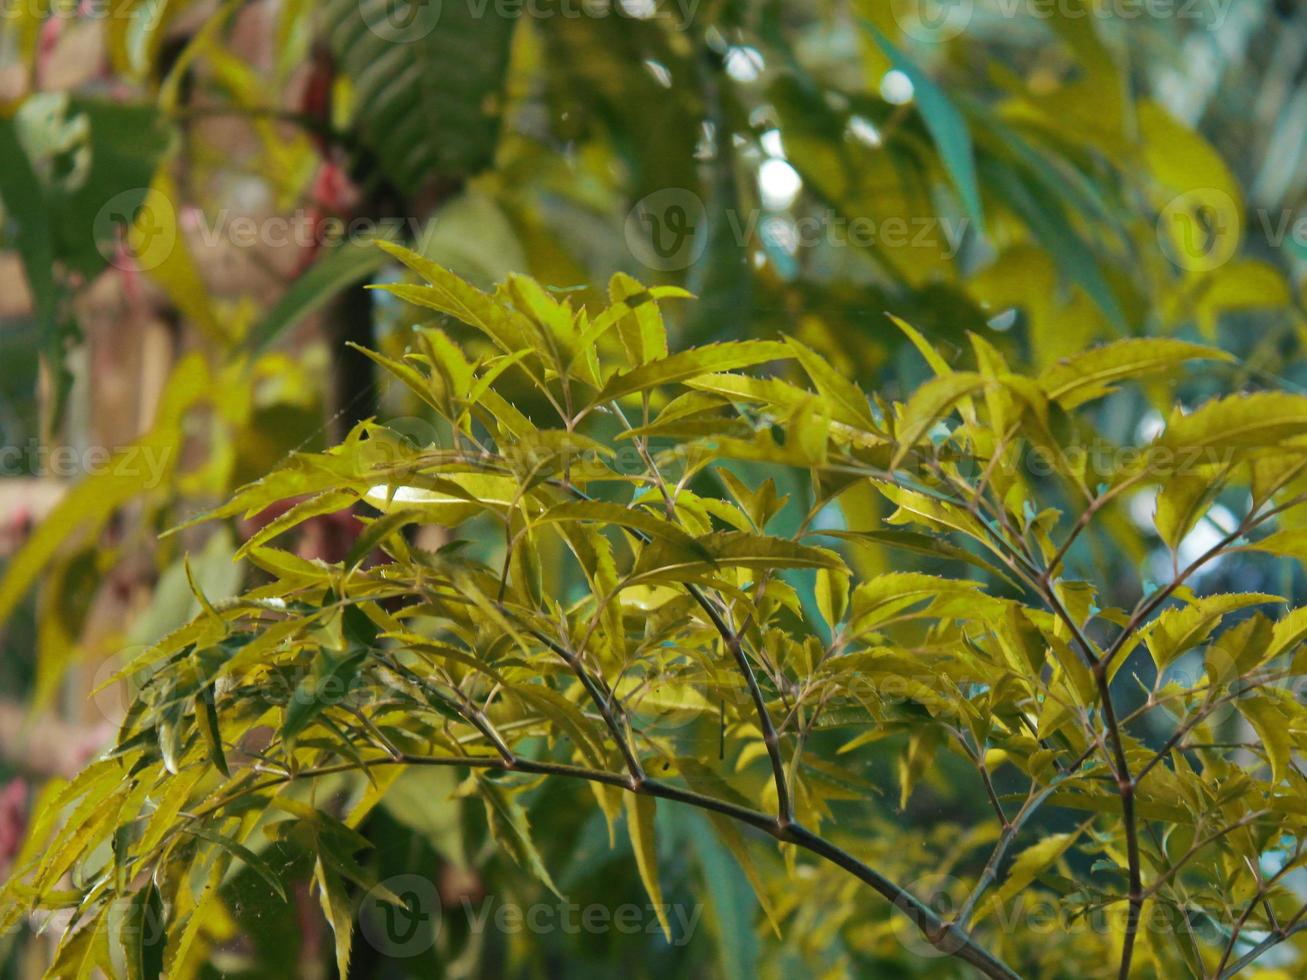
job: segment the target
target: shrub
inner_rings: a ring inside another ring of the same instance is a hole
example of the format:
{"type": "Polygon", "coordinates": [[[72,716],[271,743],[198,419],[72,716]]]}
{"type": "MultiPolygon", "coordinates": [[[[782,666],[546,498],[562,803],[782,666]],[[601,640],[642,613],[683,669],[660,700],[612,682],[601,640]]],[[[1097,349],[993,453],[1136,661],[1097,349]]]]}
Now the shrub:
{"type": "Polygon", "coordinates": [[[120,962],[132,976],[172,972],[202,936],[225,875],[242,863],[285,893],[265,854],[273,845],[308,854],[343,976],[349,968],[354,892],[374,888],[359,827],[405,768],[440,766],[465,771],[500,848],[552,890],[521,799],[543,779],[585,782],[612,826],[625,825],[648,894],[661,905],[654,818],[657,803],[701,809],[757,889],[768,917],[785,920],[765,877],[829,862],[884,898],[830,912],[875,926],[882,946],[905,921],[910,950],[949,954],[996,978],[1047,966],[1066,951],[1120,971],[1228,976],[1301,928],[1306,909],[1286,882],[1302,863],[1307,784],[1293,756],[1307,731],[1297,698],[1307,613],[1265,593],[1199,595],[1189,586],[1206,564],[1237,551],[1301,554],[1307,398],[1274,390],[1212,398],[1186,414],[1177,408],[1146,446],[1110,447],[1095,432],[1093,411],[1121,382],[1148,376],[1175,387],[1189,363],[1220,367],[1225,354],[1174,339],[1129,339],[1087,351],[1030,378],[1013,372],[993,345],[973,335],[974,368],[957,371],[908,324],[898,323],[935,373],[901,402],[867,394],[793,339],[732,341],[670,354],[658,304],[687,294],[615,277],[608,309],[591,315],[519,276],[487,296],[414,253],[387,247],[425,282],[386,287],[402,300],[463,322],[494,346],[476,358],[437,327],[417,329],[403,357],[369,354],[430,409],[429,431],[364,422],[328,452],[299,454],[207,517],[229,519],[295,500],[240,549],[265,579],[237,600],[202,603],[202,613],[123,669],[137,692],[115,748],[45,800],[3,907],[9,924],[30,909],[70,912],[54,973],[71,976],[120,962]],[[1072,556],[1092,522],[1118,520],[1127,497],[1156,487],[1156,532],[1177,553],[1219,490],[1247,487],[1247,513],[1127,609],[1114,605],[1121,584],[1072,577],[1072,556]],[[876,778],[861,758],[874,742],[894,748],[899,811],[944,773],[984,800],[993,818],[938,839],[876,800],[876,778]],[[367,525],[344,561],[305,560],[276,543],[303,520],[352,508],[367,525]],[[922,570],[883,571],[866,559],[864,544],[893,548],[922,570]],[[1056,938],[1019,914],[1040,895],[1063,927],[1056,938]],[[810,482],[810,501],[787,500],[763,474],[810,482]],[[319,800],[314,785],[347,773],[352,792],[319,800]],[[415,528],[464,529],[433,547],[415,528]],[[787,864],[761,865],[770,837],[787,864]]]}

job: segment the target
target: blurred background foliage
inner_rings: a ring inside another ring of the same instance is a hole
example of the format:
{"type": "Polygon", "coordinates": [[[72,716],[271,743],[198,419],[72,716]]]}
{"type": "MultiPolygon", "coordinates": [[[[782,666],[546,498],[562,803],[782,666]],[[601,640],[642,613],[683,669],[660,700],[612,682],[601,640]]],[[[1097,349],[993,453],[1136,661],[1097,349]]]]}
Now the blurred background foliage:
{"type": "MultiPolygon", "coordinates": [[[[105,742],[120,709],[114,690],[90,693],[134,652],[195,612],[181,554],[210,598],[235,594],[250,573],[230,560],[248,525],[158,536],[301,448],[316,448],[371,415],[420,440],[422,406],[378,381],[345,340],[401,351],[421,312],[361,286],[402,277],[368,238],[399,239],[483,286],[517,270],[591,303],[614,272],[688,287],[701,299],[669,310],[675,343],[793,334],[828,356],[866,390],[900,395],[929,372],[886,312],[908,319],[937,348],[960,353],[974,330],[1031,371],[1101,340],[1137,334],[1207,338],[1239,356],[1187,381],[1189,398],[1268,381],[1302,385],[1307,119],[1307,9],[1259,0],[1183,4],[975,3],[624,0],[611,4],[263,0],[110,0],[83,4],[27,0],[6,5],[0,44],[0,423],[5,451],[0,489],[0,620],[0,873],[44,784],[74,770],[105,742]]],[[[367,829],[382,875],[418,870],[438,882],[445,913],[436,949],[420,962],[356,958],[358,976],[657,975],[952,975],[957,967],[907,950],[887,961],[873,926],[851,926],[855,884],[832,869],[799,882],[762,863],[781,936],[761,916],[748,885],[693,814],[659,812],[667,901],[706,906],[702,923],[683,946],[652,936],[476,932],[467,910],[540,895],[489,843],[481,808],[458,798],[453,775],[411,774],[367,829]]],[[[331,971],[330,937],[303,883],[288,904],[261,902],[256,874],[228,881],[230,923],[200,973],[236,976],[319,976],[331,971]]],[[[547,863],[573,901],[645,901],[628,852],[615,848],[584,790],[549,784],[531,794],[530,816],[547,863]]],[[[1131,500],[1080,541],[1070,558],[1133,590],[1171,560],[1151,531],[1151,500],[1131,500]]],[[[891,866],[914,867],[985,805],[935,779],[898,811],[893,790],[865,821],[917,821],[924,855],[882,855],[891,866]]],[[[1103,405],[1099,432],[1114,445],[1148,435],[1161,421],[1147,394],[1123,393],[1103,405]]],[[[1276,588],[1302,598],[1291,572],[1252,555],[1214,564],[1205,587],[1276,588]]],[[[298,546],[307,557],[340,557],[359,529],[346,513],[311,521],[298,546]]],[[[48,941],[24,931],[0,942],[0,976],[26,977],[42,971],[48,941]]],[[[866,780],[890,786],[896,745],[868,751],[866,780]]],[[[1230,511],[1218,499],[1191,545],[1199,553],[1230,511]]],[[[856,557],[866,572],[917,560],[863,548],[856,557]]],[[[307,868],[277,869],[302,884],[307,868]]]]}

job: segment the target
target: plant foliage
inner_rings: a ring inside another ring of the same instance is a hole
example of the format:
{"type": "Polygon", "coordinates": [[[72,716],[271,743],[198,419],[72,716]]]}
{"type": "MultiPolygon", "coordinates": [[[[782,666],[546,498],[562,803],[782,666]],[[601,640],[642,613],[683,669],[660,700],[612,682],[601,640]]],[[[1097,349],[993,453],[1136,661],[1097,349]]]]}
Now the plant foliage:
{"type": "Polygon", "coordinates": [[[522,803],[544,779],[585,782],[612,827],[625,826],[649,896],[661,905],[656,808],[701,809],[780,927],[800,913],[770,886],[758,863],[779,845],[789,877],[833,865],[886,900],[850,905],[888,943],[904,921],[931,947],[997,978],[1047,970],[1049,942],[1126,974],[1228,976],[1301,929],[1307,909],[1286,882],[1303,865],[1307,780],[1296,761],[1307,723],[1292,686],[1303,673],[1307,612],[1268,592],[1199,595],[1189,585],[1204,566],[1242,549],[1300,557],[1307,482],[1307,397],[1273,390],[1231,395],[1173,412],[1150,443],[1092,454],[1094,407],[1126,381],[1176,384],[1190,367],[1220,370],[1223,353],[1170,338],[1119,340],[1024,377],[977,335],[971,367],[953,369],[905,323],[936,375],[899,400],[864,391],[795,339],[737,341],[671,352],[658,305],[688,294],[615,276],[605,310],[576,309],[523,276],[486,295],[420,255],[386,245],[418,278],[388,291],[478,331],[485,342],[460,346],[434,324],[416,329],[404,356],[369,355],[430,408],[434,422],[422,438],[368,420],[326,452],[302,452],[207,517],[250,515],[293,501],[240,548],[264,578],[238,599],[210,602],[191,577],[201,612],[123,669],[137,690],[114,749],[48,796],[1,907],[9,922],[34,909],[67,916],[54,976],[183,974],[223,898],[216,885],[242,865],[285,892],[266,855],[275,847],[308,854],[342,977],[349,970],[354,892],[375,887],[358,827],[405,770],[443,766],[468,774],[461,792],[484,799],[488,829],[505,854],[556,892],[522,803]],[[1113,584],[1073,577],[1070,552],[1093,521],[1113,519],[1127,494],[1153,486],[1158,534],[1177,549],[1221,487],[1245,487],[1248,508],[1212,545],[1124,608],[1104,604],[1113,584]],[[909,827],[874,817],[877,776],[859,764],[860,749],[879,740],[898,745],[897,809],[959,762],[994,814],[931,861],[909,827]],[[305,519],[348,508],[364,514],[367,527],[344,561],[306,560],[277,544],[305,519]],[[1050,939],[1011,912],[1033,890],[1074,921],[1104,923],[1050,939]],[[926,556],[933,571],[879,571],[858,559],[864,543],[926,556]],[[802,513],[777,489],[796,474],[811,482],[813,505],[802,513]],[[468,536],[423,548],[414,532],[432,524],[468,536]],[[314,788],[345,773],[352,792],[319,797],[314,788]],[[944,885],[919,884],[944,862],[944,885]]]}

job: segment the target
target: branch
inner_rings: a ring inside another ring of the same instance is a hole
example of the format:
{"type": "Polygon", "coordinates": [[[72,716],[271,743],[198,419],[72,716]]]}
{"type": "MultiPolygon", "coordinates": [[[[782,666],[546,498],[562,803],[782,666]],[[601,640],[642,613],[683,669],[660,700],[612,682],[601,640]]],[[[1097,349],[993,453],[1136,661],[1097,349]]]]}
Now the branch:
{"type": "Polygon", "coordinates": [[[1303,916],[1307,913],[1307,905],[1304,905],[1294,917],[1291,924],[1274,930],[1226,969],[1219,973],[1219,980],[1229,980],[1260,957],[1263,953],[1294,935],[1307,929],[1307,921],[1302,921],[1303,916]]]}
{"type": "Polygon", "coordinates": [[[959,925],[942,921],[936,913],[901,886],[826,839],[795,823],[782,825],[765,813],[649,778],[637,783],[620,774],[570,765],[518,758],[512,765],[496,757],[440,757],[403,755],[339,763],[300,771],[297,775],[275,776],[251,784],[192,813],[190,820],[201,820],[248,795],[303,779],[392,765],[459,767],[572,778],[616,787],[629,792],[677,802],[714,812],[761,830],[781,842],[794,844],[839,866],[873,888],[910,919],[935,948],[975,967],[984,975],[999,980],[1020,980],[1019,975],[980,945],[959,925]]]}
{"type": "MultiPolygon", "coordinates": [[[[701,589],[692,583],[686,582],[684,587],[706,614],[722,638],[745,680],[755,709],[772,770],[778,803],[778,823],[783,828],[794,823],[793,805],[789,791],[784,761],[780,751],[779,739],[754,672],[743,649],[741,631],[732,630],[701,589]]],[[[635,438],[636,447],[663,497],[669,520],[676,522],[675,503],[643,439],[635,438]]],[[[611,406],[618,418],[629,431],[631,427],[619,405],[614,401],[611,406]]],[[[573,492],[589,500],[587,495],[568,486],[573,492]]],[[[639,532],[638,537],[647,542],[648,536],[639,532]]]]}
{"type": "Polygon", "coordinates": [[[1020,810],[1010,823],[1005,822],[1003,834],[982,871],[980,878],[954,920],[959,927],[966,928],[976,905],[989,887],[997,881],[997,870],[1010,846],[1028,819],[1054,790],[1057,786],[1050,786],[1028,798],[1020,810]]]}

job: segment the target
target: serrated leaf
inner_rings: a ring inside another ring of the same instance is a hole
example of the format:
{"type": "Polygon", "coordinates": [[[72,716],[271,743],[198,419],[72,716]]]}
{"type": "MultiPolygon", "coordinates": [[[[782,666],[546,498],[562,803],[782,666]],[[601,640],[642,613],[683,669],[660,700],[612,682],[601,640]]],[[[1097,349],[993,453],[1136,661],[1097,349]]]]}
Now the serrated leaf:
{"type": "Polygon", "coordinates": [[[1201,643],[1217,626],[1226,614],[1252,605],[1283,602],[1283,598],[1265,594],[1239,594],[1207,595],[1181,607],[1167,609],[1141,631],[1158,670],[1164,669],[1184,653],[1201,643]]]}
{"type": "Polygon", "coordinates": [[[972,372],[955,372],[948,375],[931,379],[919,387],[906,402],[895,431],[897,444],[890,468],[896,468],[938,421],[944,417],[961,401],[985,386],[986,382],[982,375],[972,372]]]}
{"type": "Polygon", "coordinates": [[[631,394],[667,384],[686,381],[706,374],[729,371],[771,361],[789,359],[795,356],[794,351],[785,343],[774,341],[753,340],[717,343],[677,353],[645,364],[611,378],[596,398],[596,403],[612,401],[631,394]]]}
{"type": "Polygon", "coordinates": [[[289,900],[282,881],[265,860],[238,842],[212,829],[198,825],[187,825],[184,830],[189,834],[215,845],[238,859],[266,882],[277,896],[285,903],[289,900]]]}
{"type": "Polygon", "coordinates": [[[995,906],[1006,905],[1020,892],[1029,886],[1038,876],[1066,853],[1079,837],[1079,832],[1068,832],[1049,835],[1021,852],[1013,862],[1002,885],[995,895],[991,904],[995,906]]]}
{"type": "Polygon", "coordinates": [[[532,874],[560,899],[564,897],[554,883],[532,839],[530,825],[525,811],[508,790],[483,777],[478,777],[478,790],[484,801],[490,831],[496,842],[519,867],[532,874]]]}
{"type": "Polygon", "coordinates": [[[230,771],[223,746],[220,725],[214,701],[214,686],[209,685],[195,695],[194,703],[197,715],[197,726],[204,741],[211,762],[225,778],[230,776],[230,771]]]}
{"type": "Polygon", "coordinates": [[[676,580],[688,575],[708,573],[721,566],[760,568],[820,568],[843,569],[843,564],[835,552],[798,544],[783,538],[730,531],[710,534],[697,539],[694,550],[684,548],[667,541],[655,541],[643,549],[628,579],[628,583],[676,580]]]}
{"type": "Polygon", "coordinates": [[[481,331],[507,354],[512,355],[521,350],[536,347],[540,341],[533,323],[520,313],[506,308],[492,297],[480,291],[438,264],[404,247],[379,239],[377,246],[425,279],[428,285],[386,285],[381,288],[409,302],[449,314],[464,323],[481,331]]]}
{"type": "Polygon", "coordinates": [[[1177,549],[1184,538],[1204,514],[1213,497],[1221,490],[1222,481],[1201,473],[1178,473],[1169,478],[1159,491],[1155,506],[1155,526],[1159,536],[1173,550],[1177,549]]]}
{"type": "Polygon", "coordinates": [[[656,810],[656,798],[642,794],[626,793],[623,800],[627,818],[627,826],[641,879],[651,900],[667,941],[672,942],[671,928],[667,917],[659,880],[654,821],[656,810]]]}
{"type": "Polygon", "coordinates": [[[157,980],[161,973],[165,937],[162,933],[164,919],[163,906],[156,886],[151,880],[131,898],[122,921],[118,938],[123,951],[127,980],[157,980]]]}
{"type": "Polygon", "coordinates": [[[314,864],[314,874],[318,889],[320,906],[334,934],[336,963],[339,977],[343,980],[349,976],[354,913],[344,881],[328,861],[320,853],[314,864]]]}
{"type": "Polygon", "coordinates": [[[822,568],[816,573],[815,596],[819,610],[829,627],[834,630],[843,619],[849,600],[850,574],[844,570],[822,568]]]}
{"type": "Polygon", "coordinates": [[[828,401],[831,407],[831,415],[842,422],[865,429],[873,430],[877,428],[866,396],[855,383],[837,371],[823,358],[814,351],[791,336],[785,340],[794,351],[795,355],[817,389],[828,401]]]}
{"type": "Polygon", "coordinates": [[[1293,741],[1288,717],[1269,699],[1263,696],[1254,696],[1240,699],[1236,703],[1240,712],[1257,733],[1259,742],[1266,754],[1272,770],[1272,781],[1277,784],[1286,776],[1292,763],[1293,741]]]}
{"type": "Polygon", "coordinates": [[[383,172],[412,199],[435,177],[453,178],[473,175],[491,164],[501,124],[511,39],[516,18],[496,9],[462,5],[414,4],[396,11],[387,0],[330,0],[322,9],[328,42],[343,71],[353,83],[356,137],[374,153],[383,172]]]}
{"type": "Polygon", "coordinates": [[[617,327],[630,364],[635,367],[667,357],[669,353],[666,328],[656,303],[642,300],[652,298],[645,286],[627,274],[619,273],[612,277],[609,286],[609,297],[614,306],[627,311],[617,319],[617,327]]]}
{"type": "Polygon", "coordinates": [[[1111,393],[1114,384],[1125,379],[1172,371],[1188,360],[1205,359],[1232,361],[1232,355],[1218,349],[1169,338],[1128,338],[1090,349],[1049,366],[1038,376],[1038,382],[1051,401],[1056,401],[1068,410],[1111,393]]]}
{"type": "Polygon", "coordinates": [[[1174,412],[1158,441],[1159,445],[1179,451],[1210,450],[1237,451],[1263,447],[1273,448],[1292,438],[1307,435],[1307,396],[1278,391],[1234,395],[1211,399],[1187,415],[1174,412]]]}

